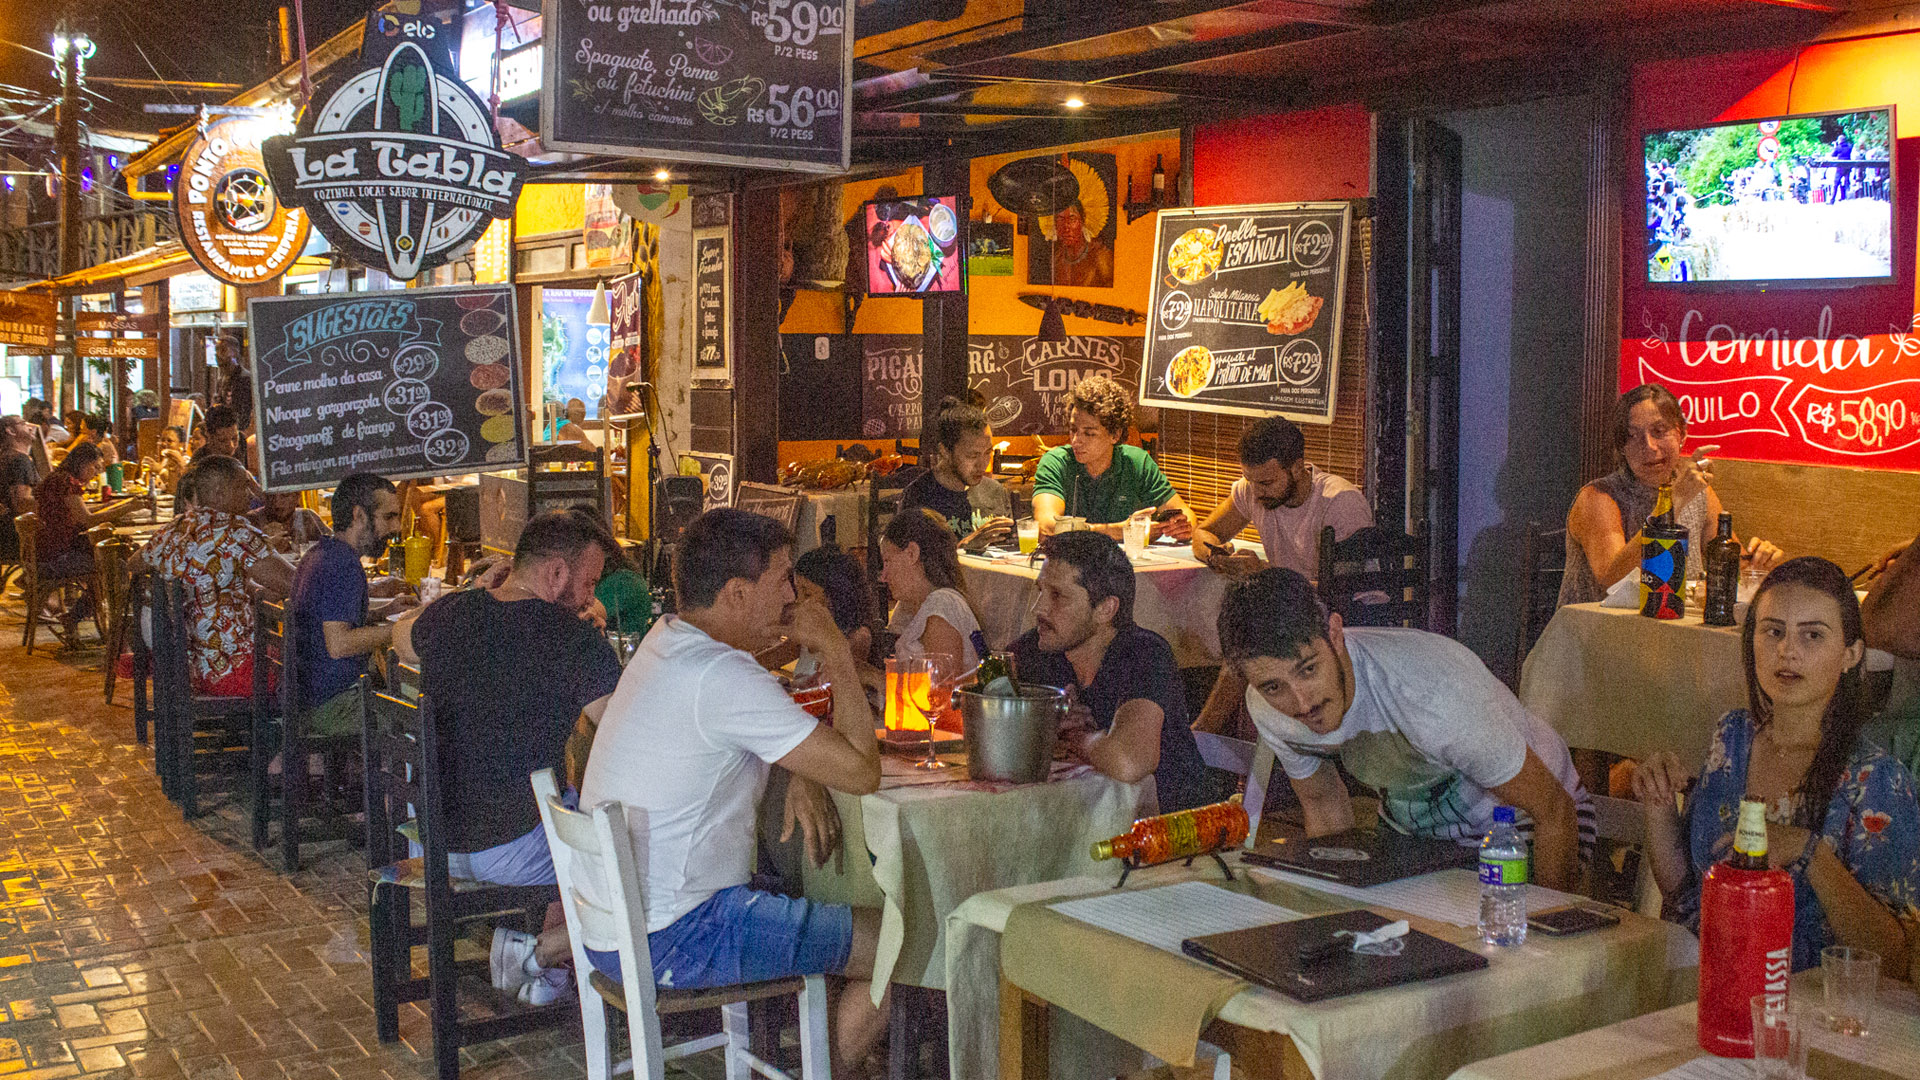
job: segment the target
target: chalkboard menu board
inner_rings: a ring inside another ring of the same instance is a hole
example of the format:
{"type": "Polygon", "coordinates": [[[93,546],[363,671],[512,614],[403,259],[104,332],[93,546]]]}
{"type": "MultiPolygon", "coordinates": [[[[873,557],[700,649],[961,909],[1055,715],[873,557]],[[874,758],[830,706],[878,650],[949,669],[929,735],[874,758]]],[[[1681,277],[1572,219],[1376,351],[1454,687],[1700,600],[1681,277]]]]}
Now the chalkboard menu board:
{"type": "Polygon", "coordinates": [[[264,486],[271,492],[332,486],[351,472],[372,471],[392,479],[503,470],[523,466],[526,457],[516,313],[512,286],[479,286],[253,299],[249,304],[249,326],[264,486]]]}
{"type": "Polygon", "coordinates": [[[730,292],[729,271],[729,242],[726,229],[698,232],[694,239],[694,267],[695,337],[694,378],[706,380],[724,380],[731,378],[729,307],[730,292]]]}
{"type": "Polygon", "coordinates": [[[987,397],[987,419],[995,436],[1059,435],[1068,430],[1070,422],[1067,394],[1076,383],[1091,375],[1106,375],[1125,386],[1138,382],[1142,351],[1141,338],[1073,335],[1063,342],[1045,342],[1030,336],[976,336],[969,339],[969,387],[987,397]]]}
{"type": "Polygon", "coordinates": [[[862,437],[863,361],[861,338],[850,335],[782,334],[782,348],[778,379],[779,401],[779,437],[784,440],[848,440],[862,437]]]}
{"type": "Polygon", "coordinates": [[[921,433],[922,381],[922,337],[918,335],[863,335],[862,340],[864,379],[862,437],[869,439],[918,439],[921,433]]]}
{"type": "Polygon", "coordinates": [[[844,172],[848,166],[854,0],[543,0],[544,70],[541,106],[541,141],[548,150],[651,157],[817,172],[844,172]]]}
{"type": "Polygon", "coordinates": [[[1143,404],[1246,415],[1282,415],[1300,422],[1330,423],[1334,415],[1351,205],[1339,202],[1211,207],[1160,211],[1156,227],[1154,273],[1140,396],[1143,404]]]}

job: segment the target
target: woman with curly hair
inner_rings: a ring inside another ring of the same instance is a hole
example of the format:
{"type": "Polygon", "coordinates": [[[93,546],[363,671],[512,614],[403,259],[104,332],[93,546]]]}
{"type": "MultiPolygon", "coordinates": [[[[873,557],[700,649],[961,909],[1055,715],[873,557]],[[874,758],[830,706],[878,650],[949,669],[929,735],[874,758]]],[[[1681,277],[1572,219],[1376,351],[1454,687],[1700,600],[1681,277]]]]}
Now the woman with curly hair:
{"type": "Polygon", "coordinates": [[[1687,793],[1684,768],[1670,751],[1655,754],[1637,767],[1632,782],[1647,822],[1647,850],[1659,888],[1683,922],[1698,930],[1701,878],[1713,864],[1726,858],[1742,798],[1759,798],[1767,803],[1768,862],[1790,873],[1795,888],[1792,966],[1795,971],[1819,964],[1821,949],[1838,943],[1879,952],[1885,973],[1904,979],[1909,969],[1905,926],[1920,925],[1920,815],[1912,774],[1860,731],[1871,715],[1862,686],[1863,642],[1860,606],[1843,570],[1825,559],[1804,557],[1787,561],[1771,571],[1752,601],[1742,631],[1749,706],[1721,716],[1698,783],[1687,793]],[[1676,811],[1676,795],[1686,791],[1685,810],[1676,811]]]}
{"type": "Polygon", "coordinates": [[[1150,454],[1125,442],[1132,423],[1132,397],[1121,384],[1105,376],[1088,376],[1069,391],[1070,445],[1049,450],[1037,464],[1033,503],[1035,520],[1042,535],[1052,535],[1062,516],[1083,517],[1090,529],[1118,539],[1123,537],[1125,521],[1137,514],[1173,511],[1170,521],[1152,523],[1148,539],[1164,535],[1184,541],[1191,538],[1192,526],[1183,503],[1150,454]]]}

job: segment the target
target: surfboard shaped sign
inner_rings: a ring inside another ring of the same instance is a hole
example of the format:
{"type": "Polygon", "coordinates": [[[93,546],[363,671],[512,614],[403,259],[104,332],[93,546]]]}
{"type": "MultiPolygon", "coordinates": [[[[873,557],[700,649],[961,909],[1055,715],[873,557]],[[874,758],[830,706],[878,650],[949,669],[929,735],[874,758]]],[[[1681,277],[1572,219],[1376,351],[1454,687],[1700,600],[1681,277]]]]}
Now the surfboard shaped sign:
{"type": "Polygon", "coordinates": [[[401,281],[464,255],[494,219],[510,218],[528,169],[526,160],[503,149],[486,103],[460,80],[451,59],[451,41],[458,28],[431,15],[398,15],[376,11],[368,17],[358,65],[318,87],[294,134],[268,139],[262,149],[274,188],[284,202],[303,209],[336,249],[401,281]]]}

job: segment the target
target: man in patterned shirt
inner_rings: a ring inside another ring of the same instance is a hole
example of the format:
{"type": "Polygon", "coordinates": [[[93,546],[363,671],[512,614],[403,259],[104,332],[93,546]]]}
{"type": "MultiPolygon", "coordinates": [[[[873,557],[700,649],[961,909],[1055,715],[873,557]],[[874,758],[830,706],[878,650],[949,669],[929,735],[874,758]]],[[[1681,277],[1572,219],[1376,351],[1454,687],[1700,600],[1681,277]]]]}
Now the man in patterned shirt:
{"type": "Polygon", "coordinates": [[[274,552],[264,533],[245,518],[252,490],[249,478],[237,459],[208,454],[190,468],[182,484],[191,483],[195,508],[154,538],[140,556],[144,564],[161,574],[183,580],[186,589],[184,618],[191,646],[190,671],[196,692],[224,696],[242,696],[252,693],[253,621],[249,582],[276,598],[289,595],[294,568],[274,552]]]}

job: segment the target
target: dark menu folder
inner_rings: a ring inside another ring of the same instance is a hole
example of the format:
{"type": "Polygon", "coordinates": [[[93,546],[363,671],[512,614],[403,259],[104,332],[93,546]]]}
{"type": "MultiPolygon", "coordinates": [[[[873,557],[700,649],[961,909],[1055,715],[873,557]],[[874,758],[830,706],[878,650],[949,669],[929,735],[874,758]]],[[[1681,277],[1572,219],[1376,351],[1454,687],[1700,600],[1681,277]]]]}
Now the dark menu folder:
{"type": "Polygon", "coordinates": [[[1243,861],[1275,869],[1294,872],[1358,887],[1368,887],[1440,870],[1475,865],[1477,850],[1448,840],[1408,836],[1381,825],[1375,828],[1357,828],[1310,839],[1280,839],[1264,842],[1243,854],[1243,861]]]}
{"type": "Polygon", "coordinates": [[[1403,937],[1404,949],[1396,956],[1379,956],[1357,953],[1346,947],[1324,959],[1302,961],[1302,953],[1328,940],[1336,930],[1372,931],[1390,921],[1369,911],[1357,910],[1184,940],[1183,953],[1302,1002],[1313,1002],[1487,967],[1487,958],[1415,930],[1403,937]]]}

